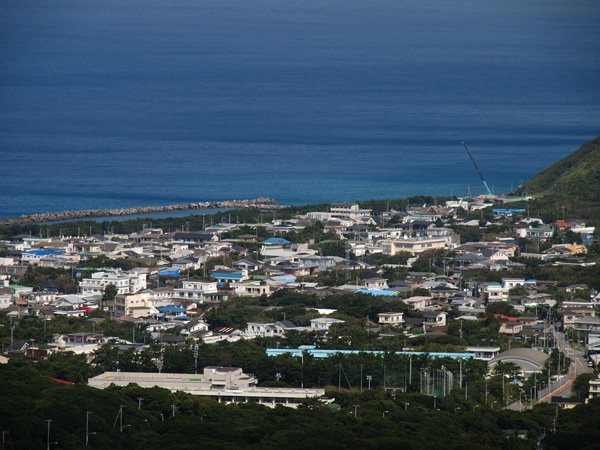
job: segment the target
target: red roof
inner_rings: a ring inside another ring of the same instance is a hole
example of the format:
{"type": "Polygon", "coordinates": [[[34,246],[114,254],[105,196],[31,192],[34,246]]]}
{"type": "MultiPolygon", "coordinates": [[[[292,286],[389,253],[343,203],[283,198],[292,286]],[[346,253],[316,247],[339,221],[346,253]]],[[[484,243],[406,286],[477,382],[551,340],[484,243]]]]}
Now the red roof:
{"type": "Polygon", "coordinates": [[[496,313],[495,315],[494,313],[494,318],[499,319],[501,318],[504,319],[508,320],[510,322],[518,322],[519,320],[519,318],[517,317],[513,317],[507,316],[503,314],[496,313]]]}
{"type": "Polygon", "coordinates": [[[558,221],[560,222],[554,222],[553,226],[554,225],[560,227],[568,228],[572,227],[572,225],[568,223],[563,221],[558,221]]]}
{"type": "Polygon", "coordinates": [[[235,328],[229,327],[218,327],[212,330],[212,331],[217,333],[221,333],[228,334],[235,332],[241,332],[241,330],[235,328]]]}
{"type": "Polygon", "coordinates": [[[74,385],[74,383],[72,382],[67,381],[50,377],[49,376],[41,375],[42,377],[47,378],[56,382],[59,383],[67,385],[74,385]]]}

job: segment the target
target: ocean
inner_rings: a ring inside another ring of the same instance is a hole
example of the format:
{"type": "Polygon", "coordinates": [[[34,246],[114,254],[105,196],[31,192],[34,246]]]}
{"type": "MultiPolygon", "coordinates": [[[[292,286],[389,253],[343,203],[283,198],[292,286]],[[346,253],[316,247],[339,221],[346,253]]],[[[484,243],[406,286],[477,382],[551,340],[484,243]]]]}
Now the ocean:
{"type": "Polygon", "coordinates": [[[50,211],[115,208],[263,197],[272,197],[284,205],[407,197],[414,195],[477,195],[486,192],[460,141],[465,141],[494,193],[505,193],[600,133],[600,3],[595,0],[286,0],[143,0],[21,0],[0,2],[0,218],[50,211]]]}

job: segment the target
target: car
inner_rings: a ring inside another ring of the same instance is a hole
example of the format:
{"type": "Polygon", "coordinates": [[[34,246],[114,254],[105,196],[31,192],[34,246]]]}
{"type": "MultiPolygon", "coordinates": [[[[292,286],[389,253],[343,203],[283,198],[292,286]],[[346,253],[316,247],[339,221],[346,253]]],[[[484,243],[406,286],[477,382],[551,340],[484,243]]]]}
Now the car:
{"type": "Polygon", "coordinates": [[[594,362],[592,361],[588,361],[588,367],[594,367],[594,362]]]}

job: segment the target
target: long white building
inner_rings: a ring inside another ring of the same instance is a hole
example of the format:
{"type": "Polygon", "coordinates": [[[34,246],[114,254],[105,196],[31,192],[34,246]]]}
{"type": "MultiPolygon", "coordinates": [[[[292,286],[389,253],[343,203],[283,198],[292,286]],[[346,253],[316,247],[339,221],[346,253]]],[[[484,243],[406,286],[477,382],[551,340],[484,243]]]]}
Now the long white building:
{"type": "Polygon", "coordinates": [[[115,271],[115,272],[100,271],[92,274],[92,278],[83,278],[80,284],[81,293],[85,295],[103,295],[104,289],[108,284],[112,284],[116,286],[118,290],[118,294],[131,294],[136,293],[146,288],[146,274],[144,273],[115,271]]]}
{"type": "Polygon", "coordinates": [[[124,386],[134,383],[146,388],[153,387],[159,387],[171,390],[172,392],[181,391],[194,395],[208,397],[222,403],[258,403],[266,406],[273,407],[280,405],[296,408],[302,399],[325,396],[325,389],[288,388],[256,387],[257,379],[251,374],[244,374],[241,368],[229,367],[205,367],[202,374],[162,373],[107,372],[89,379],[88,384],[93,387],[104,389],[111,385],[124,386]]]}

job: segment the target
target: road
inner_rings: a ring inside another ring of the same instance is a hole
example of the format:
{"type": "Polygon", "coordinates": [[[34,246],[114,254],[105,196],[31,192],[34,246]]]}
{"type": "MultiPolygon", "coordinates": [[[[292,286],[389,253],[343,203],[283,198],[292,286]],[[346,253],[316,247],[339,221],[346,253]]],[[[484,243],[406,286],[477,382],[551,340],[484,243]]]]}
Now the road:
{"type": "MultiPolygon", "coordinates": [[[[575,375],[592,372],[593,368],[588,366],[588,363],[583,351],[572,348],[569,343],[564,334],[555,327],[553,331],[555,342],[560,351],[566,355],[572,362],[575,368],[575,375]]],[[[562,396],[569,396],[573,394],[569,388],[569,391],[564,392],[562,396]]]]}

